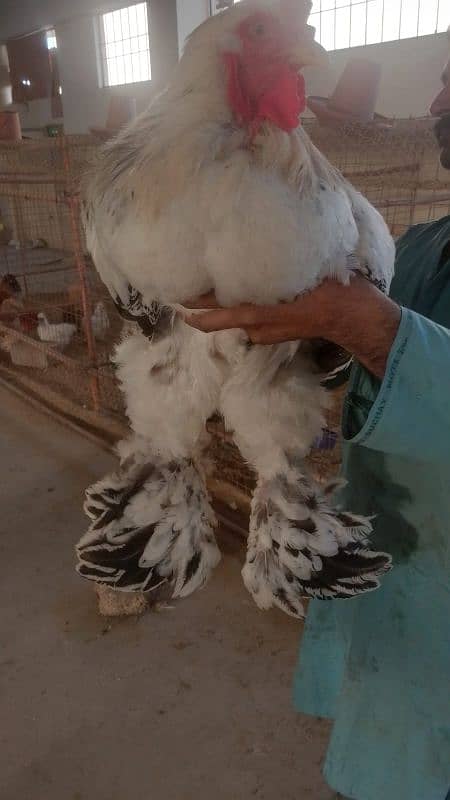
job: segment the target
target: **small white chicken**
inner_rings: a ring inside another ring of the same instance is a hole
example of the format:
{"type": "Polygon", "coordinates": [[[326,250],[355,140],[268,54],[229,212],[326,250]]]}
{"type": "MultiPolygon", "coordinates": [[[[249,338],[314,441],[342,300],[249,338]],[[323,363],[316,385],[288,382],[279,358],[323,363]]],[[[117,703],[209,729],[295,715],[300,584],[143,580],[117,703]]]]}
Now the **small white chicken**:
{"type": "Polygon", "coordinates": [[[95,338],[100,341],[104,340],[110,327],[110,322],[104,303],[100,300],[96,305],[91,318],[92,330],[95,338]]]}
{"type": "Polygon", "coordinates": [[[69,345],[77,331],[76,325],[68,323],[49,323],[47,316],[41,311],[37,316],[38,320],[37,333],[40,340],[45,343],[50,344],[59,349],[63,350],[69,345]]]}
{"type": "Polygon", "coordinates": [[[304,460],[323,427],[327,398],[317,370],[300,342],[268,347],[250,346],[240,332],[205,335],[185,325],[175,311],[185,299],[213,290],[223,306],[244,302],[269,303],[290,300],[332,276],[347,284],[356,260],[364,274],[386,291],[393,275],[394,245],[383,218],[314,147],[298,121],[305,106],[305,85],[299,69],[324,59],[307,20],[311,7],[309,0],[244,0],[196,29],[166,91],[134,122],[103,148],[85,191],[84,213],[88,246],[98,270],[123,316],[132,324],[114,356],[133,433],[120,447],[121,469],[88,490],[85,510],[92,524],[78,546],[78,571],[86,578],[124,591],[147,591],[166,583],[174,597],[185,596],[203,585],[220,558],[214,535],[215,518],[207,492],[202,454],[206,442],[205,423],[214,412],[221,412],[243,455],[259,474],[252,507],[244,582],[261,609],[276,605],[293,616],[303,615],[302,597],[346,598],[378,588],[380,576],[390,568],[390,555],[370,550],[370,521],[335,507],[330,487],[321,487],[309,476],[304,460]]]}

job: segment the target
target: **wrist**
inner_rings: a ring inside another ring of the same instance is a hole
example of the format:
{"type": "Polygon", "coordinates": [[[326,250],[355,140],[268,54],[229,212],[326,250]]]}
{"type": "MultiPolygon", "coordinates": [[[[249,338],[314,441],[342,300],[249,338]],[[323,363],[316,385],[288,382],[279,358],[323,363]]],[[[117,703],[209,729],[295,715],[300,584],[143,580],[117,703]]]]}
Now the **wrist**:
{"type": "Polygon", "coordinates": [[[349,287],[341,286],[334,299],[333,309],[327,308],[325,324],[328,338],[336,344],[345,349],[364,365],[367,369],[381,379],[384,375],[388,358],[398,331],[401,319],[401,308],[393,301],[384,295],[366,280],[361,278],[354,278],[349,287]]]}

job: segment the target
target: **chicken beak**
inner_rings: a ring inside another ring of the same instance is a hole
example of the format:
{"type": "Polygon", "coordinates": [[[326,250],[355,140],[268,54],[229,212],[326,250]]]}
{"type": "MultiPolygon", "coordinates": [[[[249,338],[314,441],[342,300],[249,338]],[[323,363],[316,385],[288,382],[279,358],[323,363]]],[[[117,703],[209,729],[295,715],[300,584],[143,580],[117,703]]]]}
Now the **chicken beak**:
{"type": "Polygon", "coordinates": [[[315,29],[311,26],[305,26],[300,37],[298,37],[296,44],[291,50],[291,63],[300,69],[307,66],[324,67],[328,66],[328,55],[326,50],[314,39],[315,29]]]}

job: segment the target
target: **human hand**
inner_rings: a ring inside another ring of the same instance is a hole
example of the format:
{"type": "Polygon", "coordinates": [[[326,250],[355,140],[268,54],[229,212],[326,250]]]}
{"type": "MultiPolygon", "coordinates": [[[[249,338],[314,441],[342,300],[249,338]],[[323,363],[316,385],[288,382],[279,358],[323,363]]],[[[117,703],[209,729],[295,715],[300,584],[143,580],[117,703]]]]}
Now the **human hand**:
{"type": "Polygon", "coordinates": [[[224,330],[243,329],[252,343],[269,345],[302,339],[325,338],[331,339],[332,320],[337,297],[346,288],[334,281],[327,281],[313,291],[306,293],[289,302],[272,305],[261,305],[243,304],[229,308],[220,307],[213,291],[207,294],[183,304],[187,309],[202,309],[201,313],[186,316],[185,321],[191,326],[208,333],[224,330]]]}
{"type": "Polygon", "coordinates": [[[225,309],[219,307],[213,293],[186,303],[187,308],[213,309],[201,313],[185,315],[185,322],[199,330],[207,333],[224,330],[243,329],[252,343],[266,345],[298,340],[319,338],[326,339],[349,351],[379,378],[383,376],[388,356],[397,332],[401,316],[399,307],[360,275],[354,275],[348,286],[329,279],[312,291],[302,295],[292,302],[268,306],[258,306],[247,304],[225,309]]]}

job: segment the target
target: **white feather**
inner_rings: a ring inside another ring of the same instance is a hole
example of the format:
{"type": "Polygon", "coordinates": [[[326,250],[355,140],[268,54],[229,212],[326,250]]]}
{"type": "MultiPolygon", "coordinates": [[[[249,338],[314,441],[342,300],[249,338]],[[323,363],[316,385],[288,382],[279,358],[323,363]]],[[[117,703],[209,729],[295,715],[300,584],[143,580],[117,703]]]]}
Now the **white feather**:
{"type": "Polygon", "coordinates": [[[67,323],[62,323],[50,324],[45,314],[42,312],[38,314],[38,324],[37,331],[39,339],[43,342],[54,345],[62,349],[68,346],[70,343],[77,330],[75,325],[67,323]]]}

